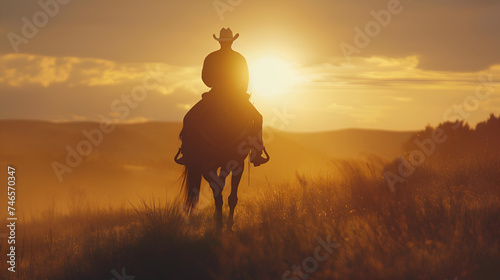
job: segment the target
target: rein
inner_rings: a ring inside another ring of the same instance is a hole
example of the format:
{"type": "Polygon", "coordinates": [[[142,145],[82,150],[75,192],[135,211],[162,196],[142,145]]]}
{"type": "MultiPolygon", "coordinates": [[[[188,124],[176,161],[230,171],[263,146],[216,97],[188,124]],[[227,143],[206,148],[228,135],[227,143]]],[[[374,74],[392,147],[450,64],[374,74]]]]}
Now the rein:
{"type": "Polygon", "coordinates": [[[248,158],[248,187],[250,187],[251,171],[250,173],[251,163],[250,158],[248,158]]]}

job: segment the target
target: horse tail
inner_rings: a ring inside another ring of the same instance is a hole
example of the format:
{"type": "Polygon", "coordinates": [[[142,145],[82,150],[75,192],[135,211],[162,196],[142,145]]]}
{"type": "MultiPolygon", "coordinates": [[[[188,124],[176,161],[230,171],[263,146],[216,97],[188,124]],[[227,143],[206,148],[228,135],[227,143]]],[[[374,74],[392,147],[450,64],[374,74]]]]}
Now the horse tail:
{"type": "Polygon", "coordinates": [[[189,215],[195,207],[198,202],[201,185],[201,180],[202,176],[201,172],[198,168],[185,166],[183,176],[183,189],[186,209],[189,215]]]}

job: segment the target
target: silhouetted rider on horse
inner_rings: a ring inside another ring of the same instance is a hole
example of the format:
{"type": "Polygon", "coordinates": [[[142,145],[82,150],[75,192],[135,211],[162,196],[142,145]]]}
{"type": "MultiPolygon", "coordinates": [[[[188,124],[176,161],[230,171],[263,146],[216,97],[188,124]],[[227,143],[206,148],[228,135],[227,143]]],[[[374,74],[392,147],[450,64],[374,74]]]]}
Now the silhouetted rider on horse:
{"type": "MultiPolygon", "coordinates": [[[[220,49],[209,54],[205,59],[202,72],[202,78],[204,82],[211,90],[202,95],[202,99],[185,115],[181,137],[185,146],[183,135],[188,135],[187,131],[194,129],[199,125],[201,119],[209,117],[214,114],[207,113],[207,110],[220,106],[221,109],[230,107],[242,114],[248,114],[252,122],[248,129],[251,136],[248,142],[248,146],[246,150],[240,144],[242,153],[250,151],[250,161],[256,166],[266,163],[269,159],[262,156],[262,152],[265,152],[262,137],[262,116],[249,101],[250,95],[247,93],[249,81],[249,73],[247,63],[243,56],[231,49],[233,41],[239,37],[239,33],[234,36],[232,32],[229,28],[222,28],[218,39],[214,33],[213,37],[222,45],[220,49]]],[[[188,155],[181,148],[176,156],[176,162],[184,165],[193,164],[197,157],[188,155]],[[183,158],[178,158],[180,152],[183,152],[183,158]]],[[[209,134],[205,140],[210,141],[209,134]]],[[[224,120],[227,122],[231,120],[224,120]]]]}

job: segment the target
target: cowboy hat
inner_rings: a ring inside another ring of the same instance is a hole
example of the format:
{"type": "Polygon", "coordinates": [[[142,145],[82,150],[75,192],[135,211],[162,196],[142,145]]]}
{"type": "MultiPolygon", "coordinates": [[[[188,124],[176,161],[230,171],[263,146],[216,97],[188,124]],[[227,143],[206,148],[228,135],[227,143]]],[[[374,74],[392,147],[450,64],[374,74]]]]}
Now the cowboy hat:
{"type": "Polygon", "coordinates": [[[228,41],[232,41],[236,40],[239,36],[239,33],[237,33],[233,38],[233,34],[230,28],[224,29],[226,28],[222,28],[220,31],[220,34],[218,39],[214,33],[213,35],[214,39],[220,42],[228,41]]]}

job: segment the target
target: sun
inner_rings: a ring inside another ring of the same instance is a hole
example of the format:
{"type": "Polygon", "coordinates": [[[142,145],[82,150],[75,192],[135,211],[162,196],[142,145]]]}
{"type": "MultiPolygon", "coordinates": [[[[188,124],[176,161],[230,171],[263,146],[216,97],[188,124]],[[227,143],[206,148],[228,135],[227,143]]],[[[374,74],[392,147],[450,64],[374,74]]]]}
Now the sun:
{"type": "Polygon", "coordinates": [[[261,57],[249,63],[250,81],[249,92],[262,97],[271,97],[269,98],[279,97],[291,90],[293,85],[298,81],[298,75],[292,63],[280,58],[277,56],[270,55],[268,56],[261,57]]]}

